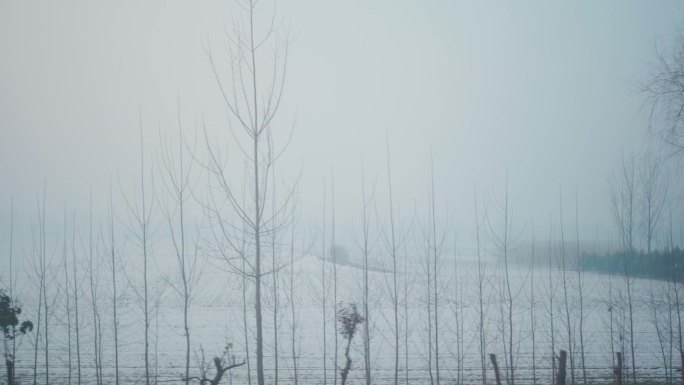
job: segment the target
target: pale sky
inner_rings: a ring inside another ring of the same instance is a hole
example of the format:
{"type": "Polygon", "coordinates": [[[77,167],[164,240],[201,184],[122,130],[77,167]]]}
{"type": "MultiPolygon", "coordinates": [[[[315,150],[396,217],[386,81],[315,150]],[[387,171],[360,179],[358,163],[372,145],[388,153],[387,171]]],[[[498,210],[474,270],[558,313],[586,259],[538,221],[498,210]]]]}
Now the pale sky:
{"type": "MultiPolygon", "coordinates": [[[[377,206],[386,205],[386,135],[390,141],[395,192],[402,214],[409,216],[416,206],[425,207],[430,173],[430,151],[433,155],[438,209],[447,214],[456,232],[471,234],[475,184],[481,193],[502,195],[507,172],[517,224],[533,220],[544,229],[550,212],[557,216],[559,185],[567,199],[565,210],[574,214],[574,191],[578,192],[580,220],[586,240],[611,229],[607,179],[620,163],[621,154],[640,149],[647,140],[644,100],[633,85],[645,79],[654,64],[656,47],[668,47],[679,26],[684,10],[680,1],[423,1],[413,0],[361,1],[286,0],[278,2],[276,20],[289,27],[294,41],[290,51],[284,101],[273,129],[281,136],[294,124],[294,138],[277,170],[287,180],[302,171],[301,189],[304,216],[313,222],[320,211],[322,186],[334,169],[339,220],[352,224],[360,217],[360,171],[363,157],[368,180],[377,179],[377,206]]],[[[0,0],[0,218],[4,229],[12,195],[20,215],[29,215],[45,180],[54,221],[59,221],[63,204],[85,211],[91,187],[98,207],[104,208],[110,177],[127,181],[136,175],[138,164],[138,119],[140,111],[151,164],[160,133],[175,132],[178,99],[182,123],[189,133],[205,119],[209,132],[227,131],[226,113],[205,50],[211,46],[221,63],[224,25],[228,27],[240,16],[232,1],[36,1],[0,0]]],[[[271,11],[273,2],[263,0],[259,7],[271,11]]]]}

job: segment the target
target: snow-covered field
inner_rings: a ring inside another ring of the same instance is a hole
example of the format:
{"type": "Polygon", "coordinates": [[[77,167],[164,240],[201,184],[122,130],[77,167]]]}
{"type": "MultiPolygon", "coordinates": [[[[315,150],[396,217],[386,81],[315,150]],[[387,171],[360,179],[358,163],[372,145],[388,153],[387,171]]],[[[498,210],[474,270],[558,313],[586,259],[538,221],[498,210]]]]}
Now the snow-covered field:
{"type": "MultiPolygon", "coordinates": [[[[335,313],[332,285],[333,264],[314,256],[297,257],[294,267],[294,298],[290,298],[290,266],[279,271],[277,308],[279,382],[293,383],[292,304],[295,310],[295,348],[298,360],[300,384],[319,384],[323,382],[323,359],[327,360],[327,382],[333,382],[335,313]],[[327,335],[323,335],[322,302],[326,296],[327,335]],[[320,279],[324,270],[328,281],[325,294],[320,279]],[[322,356],[324,337],[327,342],[327,357],[322,356]]],[[[530,383],[532,378],[532,324],[530,316],[533,309],[537,380],[550,383],[551,326],[550,315],[553,310],[555,350],[569,350],[562,276],[558,270],[538,267],[532,276],[528,267],[511,267],[510,276],[514,299],[513,322],[514,363],[517,383],[530,383]],[[534,284],[534,303],[531,298],[532,280],[534,284]],[[552,295],[554,307],[549,306],[552,295]]],[[[464,383],[481,383],[479,333],[478,260],[471,258],[445,258],[440,261],[438,279],[439,297],[438,301],[440,378],[449,383],[459,379],[464,383]]],[[[208,361],[230,344],[230,352],[239,361],[245,358],[241,277],[218,269],[220,261],[205,267],[191,307],[190,322],[193,356],[191,369],[196,376],[202,350],[208,361]]],[[[612,351],[624,350],[625,365],[629,366],[629,349],[625,278],[585,272],[583,276],[583,338],[587,376],[599,380],[609,380],[612,372],[612,351]],[[611,344],[611,313],[613,331],[611,344]]],[[[427,344],[428,340],[427,292],[424,261],[411,261],[408,270],[403,259],[399,263],[400,383],[429,384],[427,344]]],[[[151,300],[160,304],[151,308],[151,353],[154,375],[158,382],[179,382],[183,372],[184,339],[180,301],[165,279],[159,278],[151,285],[151,300]]],[[[661,378],[664,374],[661,349],[653,320],[657,314],[662,329],[669,315],[666,298],[667,283],[637,279],[632,282],[637,375],[641,378],[661,378]],[[651,291],[655,294],[656,313],[651,304],[651,291]]],[[[391,274],[382,269],[383,263],[373,262],[374,269],[370,273],[370,327],[372,375],[376,384],[393,384],[394,346],[392,302],[390,298],[391,274]]],[[[144,383],[144,340],[141,305],[134,291],[129,288],[124,291],[119,304],[120,373],[123,383],[144,383]]],[[[502,332],[501,271],[495,260],[484,262],[484,298],[486,353],[496,353],[503,372],[506,366],[502,332]]],[[[66,383],[68,378],[68,357],[65,309],[61,299],[55,303],[50,319],[50,384],[66,383]]],[[[114,368],[112,315],[106,274],[101,273],[98,305],[100,310],[104,383],[114,383],[114,368]]],[[[94,353],[92,304],[84,282],[80,302],[82,376],[87,383],[94,383],[94,353]]],[[[338,282],[337,301],[362,304],[362,273],[356,263],[337,266],[338,282]]],[[[270,275],[265,278],[264,310],[266,375],[269,382],[273,379],[275,366],[272,279],[270,275]]],[[[579,307],[576,271],[566,273],[575,367],[580,365],[579,307]]],[[[32,382],[33,336],[21,339],[17,369],[24,383],[32,382]]],[[[353,340],[352,353],[353,363],[349,383],[360,383],[363,376],[362,331],[353,340]]],[[[248,331],[250,342],[251,368],[254,373],[254,312],[251,289],[248,293],[248,331]]],[[[247,383],[247,365],[234,369],[222,383],[247,383]]],[[[35,310],[24,286],[22,300],[26,316],[35,319],[35,310]]],[[[75,336],[72,332],[72,384],[76,376],[75,336]]],[[[343,338],[339,337],[339,366],[343,365],[343,338]]],[[[39,376],[44,372],[42,351],[38,356],[39,376]]],[[[491,366],[487,361],[488,384],[493,381],[491,366]]],[[[666,352],[669,352],[669,335],[664,333],[666,352]]],[[[127,275],[134,276],[138,272],[131,268],[127,275]]],[[[581,379],[582,372],[578,368],[574,375],[581,379]]]]}

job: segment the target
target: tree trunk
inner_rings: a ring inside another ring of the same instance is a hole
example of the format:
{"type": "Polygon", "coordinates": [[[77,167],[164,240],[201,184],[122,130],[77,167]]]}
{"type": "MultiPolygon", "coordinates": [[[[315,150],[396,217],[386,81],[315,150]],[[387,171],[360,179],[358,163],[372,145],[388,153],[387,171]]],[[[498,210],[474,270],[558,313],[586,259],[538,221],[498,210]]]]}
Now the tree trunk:
{"type": "Polygon", "coordinates": [[[6,365],[7,375],[8,385],[14,385],[14,364],[11,360],[7,359],[6,360],[6,365]]]}
{"type": "Polygon", "coordinates": [[[341,372],[341,385],[345,385],[351,366],[352,361],[350,355],[350,353],[351,337],[349,337],[347,345],[345,351],[346,362],[344,367],[341,372]]]}

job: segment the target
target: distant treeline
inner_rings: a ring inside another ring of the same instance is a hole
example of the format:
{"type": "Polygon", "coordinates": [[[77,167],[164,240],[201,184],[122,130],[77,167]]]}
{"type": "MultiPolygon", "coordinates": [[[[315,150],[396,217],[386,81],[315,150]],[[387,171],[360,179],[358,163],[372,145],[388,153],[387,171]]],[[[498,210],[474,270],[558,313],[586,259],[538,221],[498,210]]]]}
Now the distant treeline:
{"type": "Polygon", "coordinates": [[[619,252],[607,254],[583,254],[581,258],[582,266],[585,271],[591,271],[621,275],[625,275],[625,269],[631,277],[647,278],[663,280],[674,280],[678,282],[684,282],[684,251],[677,247],[671,250],[663,251],[657,250],[650,253],[640,252],[619,252]]]}

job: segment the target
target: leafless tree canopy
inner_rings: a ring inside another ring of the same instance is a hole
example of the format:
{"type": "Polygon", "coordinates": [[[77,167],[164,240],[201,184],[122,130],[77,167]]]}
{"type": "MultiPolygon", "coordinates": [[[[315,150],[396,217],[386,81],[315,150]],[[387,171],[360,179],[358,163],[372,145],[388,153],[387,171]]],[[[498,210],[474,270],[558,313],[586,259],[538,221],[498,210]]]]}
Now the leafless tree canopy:
{"type": "Polygon", "coordinates": [[[676,37],[672,49],[664,51],[659,50],[657,54],[657,62],[649,79],[640,87],[646,95],[650,111],[650,129],[660,137],[671,149],[675,153],[684,153],[684,33],[680,32],[676,37]]]}

